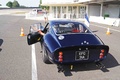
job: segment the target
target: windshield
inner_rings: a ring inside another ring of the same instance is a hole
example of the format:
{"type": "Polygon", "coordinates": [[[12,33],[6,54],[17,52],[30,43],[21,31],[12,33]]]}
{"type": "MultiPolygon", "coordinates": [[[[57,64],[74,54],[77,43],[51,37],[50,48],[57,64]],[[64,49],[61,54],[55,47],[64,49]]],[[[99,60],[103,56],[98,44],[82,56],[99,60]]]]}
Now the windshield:
{"type": "Polygon", "coordinates": [[[53,26],[53,28],[56,34],[60,34],[73,33],[90,33],[90,31],[83,25],[79,23],[54,23],[53,26]]]}

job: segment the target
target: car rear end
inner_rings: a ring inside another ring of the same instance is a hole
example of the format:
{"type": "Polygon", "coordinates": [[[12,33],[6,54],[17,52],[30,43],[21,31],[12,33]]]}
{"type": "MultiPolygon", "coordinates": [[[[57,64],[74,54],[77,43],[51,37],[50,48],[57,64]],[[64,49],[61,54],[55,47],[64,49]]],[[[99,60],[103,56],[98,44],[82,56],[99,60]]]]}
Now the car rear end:
{"type": "Polygon", "coordinates": [[[107,56],[109,49],[109,47],[105,45],[88,45],[84,46],[78,46],[64,47],[57,49],[54,53],[54,57],[53,58],[55,63],[70,64],[68,63],[72,64],[70,63],[76,63],[91,62],[96,62],[104,60],[107,56]]]}

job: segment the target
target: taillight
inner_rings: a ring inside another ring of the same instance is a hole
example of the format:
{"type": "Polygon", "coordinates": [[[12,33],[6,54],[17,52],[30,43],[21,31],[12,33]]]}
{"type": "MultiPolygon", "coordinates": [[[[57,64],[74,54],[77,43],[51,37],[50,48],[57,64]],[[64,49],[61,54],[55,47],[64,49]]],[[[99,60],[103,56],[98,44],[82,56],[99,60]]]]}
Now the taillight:
{"type": "Polygon", "coordinates": [[[105,51],[106,50],[102,49],[99,57],[101,59],[104,57],[104,53],[105,51]]]}
{"type": "Polygon", "coordinates": [[[59,54],[58,58],[59,62],[63,62],[63,52],[59,52],[59,54]]]}
{"type": "Polygon", "coordinates": [[[105,52],[103,48],[101,51],[103,54],[105,52]]]}
{"type": "Polygon", "coordinates": [[[59,55],[63,55],[63,52],[59,52],[59,55]]]}

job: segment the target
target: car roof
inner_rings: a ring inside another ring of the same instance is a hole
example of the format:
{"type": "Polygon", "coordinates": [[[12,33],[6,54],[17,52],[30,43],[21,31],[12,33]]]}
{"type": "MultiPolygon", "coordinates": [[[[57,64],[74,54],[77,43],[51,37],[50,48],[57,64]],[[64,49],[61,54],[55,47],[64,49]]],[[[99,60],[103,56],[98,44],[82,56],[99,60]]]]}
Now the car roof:
{"type": "Polygon", "coordinates": [[[58,22],[57,23],[65,22],[68,23],[66,22],[71,23],[69,22],[75,23],[79,23],[83,24],[82,21],[78,21],[69,19],[58,19],[56,20],[50,20],[50,23],[54,23],[58,22]]]}

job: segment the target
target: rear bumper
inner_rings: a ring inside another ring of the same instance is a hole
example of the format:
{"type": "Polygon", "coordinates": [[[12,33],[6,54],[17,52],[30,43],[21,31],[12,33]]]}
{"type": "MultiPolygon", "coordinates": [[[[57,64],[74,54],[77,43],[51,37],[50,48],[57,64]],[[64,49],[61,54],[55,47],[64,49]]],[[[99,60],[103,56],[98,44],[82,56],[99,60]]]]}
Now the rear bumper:
{"type": "Polygon", "coordinates": [[[70,64],[68,63],[72,64],[81,63],[92,62],[96,62],[104,60],[107,56],[109,49],[109,47],[105,45],[91,45],[89,46],[78,46],[66,47],[57,49],[54,53],[53,57],[51,58],[52,60],[51,61],[55,63],[70,64]],[[86,59],[76,59],[76,52],[79,51],[84,51],[87,50],[89,54],[88,53],[88,58],[86,59]],[[61,63],[59,60],[59,52],[63,51],[61,52],[63,52],[63,60],[61,63]],[[104,49],[104,55],[101,59],[100,57],[101,49],[104,49]]]}
{"type": "Polygon", "coordinates": [[[94,63],[103,61],[103,60],[107,58],[105,57],[102,59],[91,60],[87,60],[77,61],[65,61],[61,62],[54,60],[49,60],[53,63],[58,64],[74,64],[87,63],[94,63]]]}

